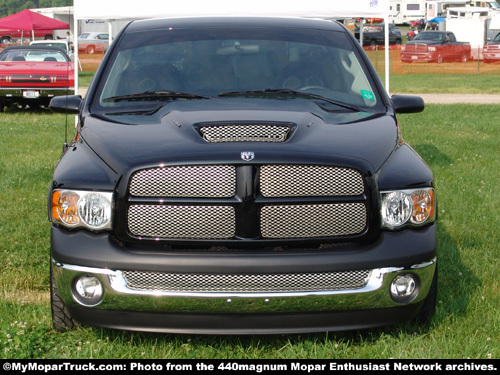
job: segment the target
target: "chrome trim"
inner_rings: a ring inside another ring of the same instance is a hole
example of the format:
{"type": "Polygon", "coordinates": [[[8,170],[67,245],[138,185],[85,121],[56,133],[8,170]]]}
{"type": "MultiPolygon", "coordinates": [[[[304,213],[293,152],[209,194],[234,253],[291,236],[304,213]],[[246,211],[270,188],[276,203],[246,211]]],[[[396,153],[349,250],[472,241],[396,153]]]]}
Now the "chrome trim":
{"type": "Polygon", "coordinates": [[[104,297],[102,303],[92,308],[111,310],[174,312],[222,312],[233,313],[242,312],[246,313],[323,311],[382,308],[401,306],[390,298],[389,292],[390,284],[395,276],[410,272],[418,277],[420,290],[418,296],[410,304],[421,302],[428,293],[433,277],[436,264],[436,257],[430,261],[404,267],[390,267],[373,269],[366,285],[362,288],[358,289],[323,291],[311,291],[280,293],[199,293],[144,291],[132,290],[127,287],[121,271],[62,264],[52,259],[52,268],[61,297],[66,304],[78,305],[72,296],[71,286],[75,277],[82,274],[93,275],[99,278],[103,284],[104,290],[104,297]]]}

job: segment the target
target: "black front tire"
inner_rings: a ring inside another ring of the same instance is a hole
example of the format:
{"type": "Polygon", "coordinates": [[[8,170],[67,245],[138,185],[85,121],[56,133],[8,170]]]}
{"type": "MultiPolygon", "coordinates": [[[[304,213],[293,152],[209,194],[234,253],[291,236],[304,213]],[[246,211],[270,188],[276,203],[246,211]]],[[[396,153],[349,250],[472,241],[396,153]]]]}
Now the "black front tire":
{"type": "Polygon", "coordinates": [[[51,302],[52,320],[54,329],[59,332],[65,332],[71,330],[77,329],[77,323],[73,319],[69,313],[63,301],[60,296],[51,267],[50,275],[51,281],[51,302]]]}
{"type": "Polygon", "coordinates": [[[431,285],[430,289],[419,312],[415,318],[416,322],[423,325],[429,322],[434,314],[437,300],[437,289],[438,269],[436,263],[436,267],[433,279],[431,285]]]}

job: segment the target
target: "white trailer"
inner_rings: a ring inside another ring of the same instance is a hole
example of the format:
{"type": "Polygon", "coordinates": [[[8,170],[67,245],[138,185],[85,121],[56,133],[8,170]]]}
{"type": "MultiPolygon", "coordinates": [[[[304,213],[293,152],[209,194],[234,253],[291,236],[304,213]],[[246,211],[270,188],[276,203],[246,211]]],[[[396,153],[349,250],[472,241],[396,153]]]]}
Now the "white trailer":
{"type": "Polygon", "coordinates": [[[471,51],[472,59],[478,60],[482,60],[482,50],[487,38],[488,25],[489,25],[491,18],[491,13],[487,7],[457,7],[455,8],[448,8],[445,26],[446,31],[450,31],[454,33],[458,41],[465,42],[469,42],[471,46],[471,51]]]}
{"type": "Polygon", "coordinates": [[[408,24],[412,21],[416,21],[426,18],[426,0],[390,0],[390,6],[389,21],[394,24],[408,24]]]}

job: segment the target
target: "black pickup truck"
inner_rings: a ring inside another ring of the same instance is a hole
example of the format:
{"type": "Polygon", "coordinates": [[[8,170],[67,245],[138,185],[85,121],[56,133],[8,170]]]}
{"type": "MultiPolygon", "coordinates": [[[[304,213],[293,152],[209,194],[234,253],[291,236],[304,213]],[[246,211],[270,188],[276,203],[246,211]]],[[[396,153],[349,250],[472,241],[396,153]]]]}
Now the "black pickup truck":
{"type": "MultiPolygon", "coordinates": [[[[372,49],[374,49],[379,45],[385,45],[385,24],[377,24],[375,25],[367,25],[363,26],[363,46],[368,46],[372,49]]],[[[390,45],[402,45],[402,36],[400,31],[394,25],[390,24],[389,27],[389,33],[388,33],[390,45]]],[[[356,39],[360,41],[360,32],[359,27],[356,27],[355,34],[356,39]]]]}
{"type": "Polygon", "coordinates": [[[55,168],[49,194],[49,216],[51,223],[51,299],[54,328],[65,331],[80,324],[122,329],[180,333],[243,334],[282,333],[369,328],[410,320],[425,321],[433,314],[437,292],[436,199],[433,176],[427,165],[403,139],[395,114],[423,111],[423,99],[412,96],[388,96],[366,54],[349,30],[338,22],[304,19],[272,18],[204,18],[200,17],[133,21],[122,29],[104,58],[85,96],[58,97],[51,100],[51,110],[78,114],[77,133],[55,168]]]}

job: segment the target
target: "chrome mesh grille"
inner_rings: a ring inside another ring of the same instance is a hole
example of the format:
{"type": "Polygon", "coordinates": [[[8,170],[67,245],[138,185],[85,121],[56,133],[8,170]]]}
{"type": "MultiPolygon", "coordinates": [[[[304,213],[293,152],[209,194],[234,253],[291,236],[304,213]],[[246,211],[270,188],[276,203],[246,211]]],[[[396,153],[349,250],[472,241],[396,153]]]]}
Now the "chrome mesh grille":
{"type": "Polygon", "coordinates": [[[131,179],[129,189],[131,195],[138,197],[196,197],[219,198],[225,198],[234,196],[236,187],[236,171],[234,166],[226,165],[207,165],[203,166],[178,166],[147,169],[136,172],[131,179]]]}
{"type": "Polygon", "coordinates": [[[406,46],[406,52],[426,52],[428,51],[428,47],[427,44],[418,43],[414,43],[416,44],[406,46]]]}
{"type": "Polygon", "coordinates": [[[262,237],[271,239],[289,238],[332,237],[354,235],[359,234],[363,232],[367,223],[367,217],[366,206],[361,203],[347,203],[345,204],[290,205],[264,206],[261,210],[261,219],[260,224],[262,237]]]}
{"type": "Polygon", "coordinates": [[[226,239],[234,237],[235,231],[235,215],[234,208],[230,206],[178,206],[156,205],[130,205],[128,213],[128,226],[131,233],[135,236],[153,238],[196,239],[226,239]]]}
{"type": "Polygon", "coordinates": [[[212,143],[235,142],[283,142],[286,140],[290,130],[290,126],[262,125],[219,125],[215,126],[205,126],[200,128],[200,131],[205,141],[212,143]]]}
{"type": "Polygon", "coordinates": [[[362,176],[359,172],[353,169],[325,166],[297,165],[266,165],[260,167],[260,186],[261,192],[264,197],[289,197],[312,196],[355,196],[364,193],[364,184],[362,176]]]}
{"type": "Polygon", "coordinates": [[[363,288],[366,284],[372,271],[366,270],[354,271],[319,273],[275,274],[187,274],[129,271],[122,271],[128,288],[141,291],[181,292],[202,293],[273,293],[330,291],[363,288]]]}

